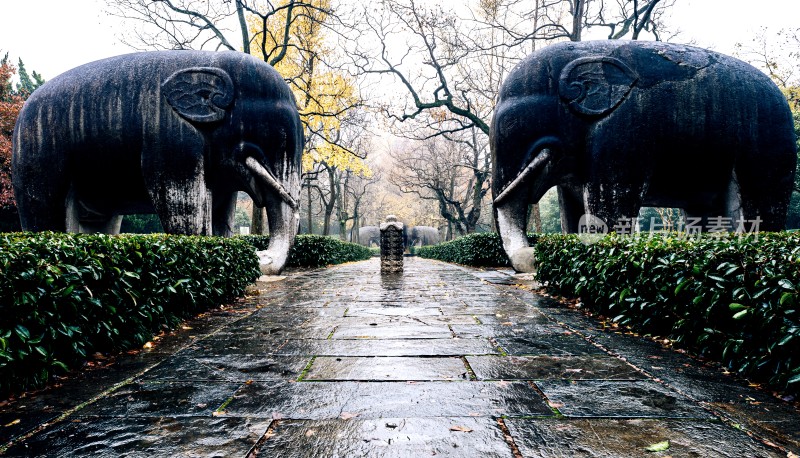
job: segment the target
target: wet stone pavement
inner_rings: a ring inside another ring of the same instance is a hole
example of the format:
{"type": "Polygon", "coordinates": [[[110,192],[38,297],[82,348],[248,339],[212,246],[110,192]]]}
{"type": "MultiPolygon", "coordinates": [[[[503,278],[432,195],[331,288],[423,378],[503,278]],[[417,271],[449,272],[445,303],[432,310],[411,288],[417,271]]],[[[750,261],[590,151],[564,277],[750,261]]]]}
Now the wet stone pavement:
{"type": "Polygon", "coordinates": [[[313,271],[291,273],[281,281],[257,284],[261,293],[186,323],[181,330],[160,338],[149,350],[97,363],[56,386],[0,406],[0,437],[4,456],[72,456],[345,457],[358,456],[593,457],[665,456],[680,457],[775,457],[800,455],[800,417],[797,408],[654,342],[599,328],[597,321],[520,286],[530,282],[506,270],[479,270],[408,257],[404,274],[380,276],[378,259],[368,261],[313,271]]]}

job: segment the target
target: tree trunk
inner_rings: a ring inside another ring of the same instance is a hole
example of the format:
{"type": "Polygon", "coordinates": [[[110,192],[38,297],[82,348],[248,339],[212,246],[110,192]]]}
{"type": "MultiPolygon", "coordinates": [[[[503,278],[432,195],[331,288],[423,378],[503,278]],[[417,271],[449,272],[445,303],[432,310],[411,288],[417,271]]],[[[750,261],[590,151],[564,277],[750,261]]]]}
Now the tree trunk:
{"type": "Polygon", "coordinates": [[[530,205],[529,214],[528,231],[532,231],[538,233],[542,233],[542,224],[540,208],[538,203],[530,205]]]}
{"type": "Polygon", "coordinates": [[[573,21],[573,28],[570,40],[576,42],[581,41],[582,37],[583,20],[586,0],[574,0],[573,21]]]}
{"type": "Polygon", "coordinates": [[[256,206],[254,202],[251,223],[251,234],[258,235],[265,235],[268,233],[268,229],[265,208],[256,206]]]}
{"type": "Polygon", "coordinates": [[[312,189],[310,185],[310,178],[308,178],[309,184],[307,188],[308,212],[307,220],[308,228],[308,234],[313,234],[313,222],[312,199],[312,189]]]}
{"type": "Polygon", "coordinates": [[[353,220],[353,224],[351,228],[351,236],[349,241],[355,243],[360,243],[358,234],[360,226],[360,217],[358,213],[358,206],[354,210],[353,220]]]}
{"type": "Polygon", "coordinates": [[[343,192],[343,187],[346,188],[346,181],[344,186],[342,186],[341,177],[336,180],[338,199],[338,211],[339,233],[339,239],[343,241],[347,240],[346,231],[346,227],[348,219],[347,208],[347,192],[343,192]]]}

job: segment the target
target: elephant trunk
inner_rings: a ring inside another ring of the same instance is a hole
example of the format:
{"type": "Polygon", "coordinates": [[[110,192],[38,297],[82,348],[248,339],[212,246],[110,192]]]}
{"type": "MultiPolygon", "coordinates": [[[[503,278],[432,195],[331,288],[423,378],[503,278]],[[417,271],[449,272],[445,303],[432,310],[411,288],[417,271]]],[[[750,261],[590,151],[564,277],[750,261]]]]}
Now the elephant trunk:
{"type": "Polygon", "coordinates": [[[495,205],[496,213],[497,223],[504,249],[510,260],[513,268],[519,272],[534,272],[534,249],[531,247],[525,232],[527,212],[527,199],[510,199],[499,205],[495,205]]]}
{"type": "Polygon", "coordinates": [[[292,246],[299,227],[299,213],[285,202],[278,202],[273,205],[267,205],[266,210],[267,213],[270,238],[267,250],[258,252],[260,263],[261,272],[265,275],[276,275],[281,272],[287,262],[290,250],[292,246]]]}
{"type": "Polygon", "coordinates": [[[257,252],[259,259],[261,271],[263,275],[275,275],[281,272],[287,262],[289,253],[299,229],[298,196],[300,187],[297,179],[291,174],[285,174],[284,186],[275,176],[253,157],[247,157],[245,161],[246,166],[258,180],[262,192],[260,196],[266,210],[270,237],[269,243],[266,250],[257,252]]]}
{"type": "MultiPolygon", "coordinates": [[[[555,161],[553,151],[549,148],[542,148],[538,154],[535,154],[533,160],[506,186],[501,191],[494,200],[494,205],[499,205],[511,196],[519,193],[521,188],[529,187],[532,181],[539,181],[537,188],[537,194],[544,194],[545,189],[542,183],[548,170],[545,170],[555,161]]],[[[536,202],[541,198],[541,195],[533,196],[533,201],[536,202]]]]}
{"type": "Polygon", "coordinates": [[[245,164],[249,170],[256,175],[266,187],[277,193],[285,203],[289,205],[293,209],[298,209],[299,207],[297,199],[293,198],[274,176],[256,159],[250,156],[245,159],[245,164]]]}
{"type": "Polygon", "coordinates": [[[498,193],[493,202],[497,215],[497,223],[505,251],[511,262],[513,268],[519,272],[534,272],[534,250],[530,246],[526,233],[528,201],[537,202],[547,190],[547,185],[552,179],[557,167],[553,162],[557,162],[555,151],[547,146],[557,144],[557,140],[549,137],[536,143],[533,147],[533,160],[506,186],[498,193]]]}

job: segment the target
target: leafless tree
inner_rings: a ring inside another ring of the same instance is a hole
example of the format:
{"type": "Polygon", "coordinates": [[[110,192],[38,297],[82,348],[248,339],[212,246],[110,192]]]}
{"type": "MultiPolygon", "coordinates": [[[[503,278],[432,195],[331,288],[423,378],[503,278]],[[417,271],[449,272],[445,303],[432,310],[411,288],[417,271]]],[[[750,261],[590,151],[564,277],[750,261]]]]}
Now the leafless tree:
{"type": "Polygon", "coordinates": [[[414,195],[423,200],[432,200],[436,202],[440,215],[461,235],[474,232],[480,219],[482,203],[488,191],[488,155],[483,147],[475,147],[474,140],[478,133],[473,130],[471,139],[465,139],[459,142],[448,140],[443,137],[433,137],[423,140],[406,142],[401,149],[394,150],[390,154],[394,162],[394,168],[389,178],[402,192],[414,195]]]}
{"type": "Polygon", "coordinates": [[[501,30],[511,39],[503,44],[512,47],[533,41],[581,41],[585,39],[585,33],[599,29],[607,29],[606,39],[630,38],[636,40],[645,33],[657,40],[662,40],[662,34],[666,29],[663,21],[665,14],[674,4],[676,0],[533,0],[483,0],[481,4],[502,4],[503,13],[501,17],[485,21],[486,26],[501,30]]]}

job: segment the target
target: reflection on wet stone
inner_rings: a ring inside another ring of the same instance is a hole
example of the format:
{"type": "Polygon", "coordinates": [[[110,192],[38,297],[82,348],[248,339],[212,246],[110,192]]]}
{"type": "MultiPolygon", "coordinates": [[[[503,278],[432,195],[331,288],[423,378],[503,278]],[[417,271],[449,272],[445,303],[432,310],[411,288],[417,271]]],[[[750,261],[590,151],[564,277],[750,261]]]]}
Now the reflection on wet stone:
{"type": "Polygon", "coordinates": [[[166,457],[175,456],[244,457],[269,426],[269,420],[223,417],[135,417],[108,417],[82,418],[80,422],[66,421],[20,445],[11,448],[3,455],[9,457],[56,457],[63,458],[97,456],[110,457],[128,456],[133,457],[166,457]]]}
{"type": "Polygon", "coordinates": [[[514,456],[507,444],[496,420],[490,418],[456,417],[452,418],[388,418],[364,420],[289,420],[277,422],[273,436],[260,447],[256,457],[270,457],[295,458],[315,456],[324,457],[378,456],[385,457],[466,456],[477,456],[489,458],[514,456]]]}
{"type": "Polygon", "coordinates": [[[465,380],[469,378],[467,370],[460,358],[456,357],[434,358],[399,357],[317,357],[303,380],[356,380],[371,381],[394,380],[400,381],[453,380],[465,380]]]}
{"type": "Polygon", "coordinates": [[[656,419],[595,419],[560,421],[549,419],[508,419],[506,423],[514,440],[523,456],[548,458],[582,456],[601,458],[611,458],[641,456],[704,457],[776,457],[784,456],[749,437],[746,433],[711,421],[683,421],[656,419]],[[669,442],[669,449],[661,454],[647,452],[648,447],[665,441],[669,442]]]}
{"type": "Polygon", "coordinates": [[[318,382],[311,381],[294,383],[254,383],[241,386],[225,409],[228,415],[258,418],[337,419],[345,412],[360,419],[394,417],[420,417],[429,418],[455,416],[499,417],[540,416],[552,416],[553,412],[531,386],[523,382],[380,382],[318,382]]]}
{"type": "Polygon", "coordinates": [[[710,414],[701,407],[679,393],[669,390],[656,382],[648,381],[597,381],[593,380],[577,381],[554,380],[552,381],[537,381],[536,384],[547,397],[551,406],[556,408],[566,417],[610,417],[683,418],[711,418],[710,414]]]}
{"type": "Polygon", "coordinates": [[[507,356],[503,357],[489,356],[466,356],[467,360],[478,380],[545,380],[554,379],[577,380],[597,379],[608,380],[620,380],[643,379],[643,375],[621,360],[607,355],[586,355],[540,356],[507,356]]]}

